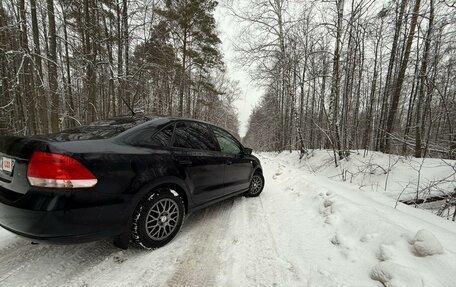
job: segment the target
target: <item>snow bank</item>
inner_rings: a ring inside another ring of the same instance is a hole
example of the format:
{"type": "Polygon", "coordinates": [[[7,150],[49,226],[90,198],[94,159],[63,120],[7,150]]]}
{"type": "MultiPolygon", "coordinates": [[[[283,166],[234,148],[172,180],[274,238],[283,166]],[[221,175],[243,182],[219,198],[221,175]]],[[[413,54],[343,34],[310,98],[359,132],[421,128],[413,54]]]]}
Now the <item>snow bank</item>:
{"type": "MultiPolygon", "coordinates": [[[[438,195],[448,194],[456,191],[456,161],[431,158],[424,159],[386,154],[379,152],[360,150],[352,150],[350,157],[339,162],[339,166],[335,167],[332,151],[326,150],[310,150],[300,161],[298,151],[288,152],[283,152],[279,155],[268,152],[268,156],[272,156],[281,162],[287,162],[298,168],[307,170],[312,173],[330,178],[355,184],[360,190],[380,192],[395,200],[408,200],[415,199],[418,190],[420,199],[438,195]]],[[[439,205],[428,203],[425,208],[437,213],[439,205]]]]}
{"type": "MultiPolygon", "coordinates": [[[[280,238],[290,244],[290,240],[286,238],[292,233],[298,244],[312,247],[312,251],[305,251],[317,271],[311,273],[322,281],[321,272],[336,280],[329,284],[315,284],[310,286],[368,286],[413,287],[419,286],[440,287],[456,286],[453,275],[456,270],[456,224],[419,209],[401,204],[395,209],[396,198],[391,194],[389,188],[401,186],[395,181],[403,177],[407,170],[407,159],[402,159],[405,165],[396,164],[389,176],[388,188],[386,193],[382,188],[374,189],[365,185],[360,186],[361,181],[367,182],[366,178],[371,176],[370,183],[383,176],[381,170],[388,166],[372,167],[378,162],[372,160],[369,164],[374,170],[363,178],[361,173],[354,175],[352,180],[341,181],[341,169],[333,167],[331,155],[325,156],[326,151],[315,152],[311,158],[300,160],[297,153],[261,154],[263,160],[273,161],[277,167],[269,172],[274,175],[267,183],[283,197],[295,194],[295,200],[306,213],[300,220],[304,222],[301,229],[311,229],[312,232],[295,232],[297,222],[290,231],[284,224],[278,233],[283,234],[280,238]],[[403,175],[397,176],[398,170],[403,175]]],[[[305,265],[306,260],[294,259],[295,265],[305,265]]],[[[435,175],[423,173],[422,178],[432,179],[435,175]]],[[[351,164],[352,159],[346,162],[345,169],[351,164]]],[[[451,171],[441,168],[440,173],[451,171]]],[[[277,209],[280,205],[280,201],[273,206],[277,209]]],[[[356,165],[351,165],[350,170],[354,171],[356,165]]],[[[356,168],[364,169],[360,163],[356,168]]]]}
{"type": "Polygon", "coordinates": [[[426,230],[422,230],[418,231],[413,241],[413,246],[414,250],[418,256],[430,256],[443,253],[443,248],[441,244],[438,239],[434,236],[434,234],[426,230]]]}
{"type": "MultiPolygon", "coordinates": [[[[379,263],[373,267],[370,275],[372,279],[381,282],[384,286],[391,287],[440,286],[446,286],[439,277],[441,273],[445,273],[442,276],[449,278],[447,272],[451,273],[452,267],[444,262],[452,257],[443,257],[424,260],[419,257],[423,257],[442,254],[444,253],[442,245],[432,232],[424,229],[418,231],[413,238],[407,233],[403,234],[402,238],[390,244],[381,244],[378,254],[379,263]]],[[[450,280],[447,281],[450,285],[450,280]]]]}

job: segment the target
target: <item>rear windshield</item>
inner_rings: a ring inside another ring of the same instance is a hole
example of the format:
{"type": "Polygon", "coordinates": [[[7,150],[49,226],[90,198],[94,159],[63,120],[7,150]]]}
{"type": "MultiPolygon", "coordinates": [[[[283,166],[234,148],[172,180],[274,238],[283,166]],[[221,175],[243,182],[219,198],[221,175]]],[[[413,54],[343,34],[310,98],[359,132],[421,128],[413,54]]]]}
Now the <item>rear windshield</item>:
{"type": "Polygon", "coordinates": [[[69,141],[82,140],[105,139],[114,137],[129,129],[156,118],[157,117],[143,116],[131,116],[127,117],[121,117],[94,122],[86,126],[81,126],[65,130],[58,133],[40,136],[36,136],[39,138],[44,138],[53,141],[69,141]]]}

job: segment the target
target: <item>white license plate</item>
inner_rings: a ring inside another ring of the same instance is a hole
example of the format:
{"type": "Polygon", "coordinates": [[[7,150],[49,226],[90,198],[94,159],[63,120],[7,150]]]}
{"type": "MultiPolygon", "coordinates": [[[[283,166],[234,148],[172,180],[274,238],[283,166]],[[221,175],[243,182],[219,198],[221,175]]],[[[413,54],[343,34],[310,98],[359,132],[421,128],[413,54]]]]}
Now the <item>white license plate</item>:
{"type": "Polygon", "coordinates": [[[2,160],[2,170],[10,173],[12,172],[14,165],[14,160],[9,158],[3,157],[2,160]]]}

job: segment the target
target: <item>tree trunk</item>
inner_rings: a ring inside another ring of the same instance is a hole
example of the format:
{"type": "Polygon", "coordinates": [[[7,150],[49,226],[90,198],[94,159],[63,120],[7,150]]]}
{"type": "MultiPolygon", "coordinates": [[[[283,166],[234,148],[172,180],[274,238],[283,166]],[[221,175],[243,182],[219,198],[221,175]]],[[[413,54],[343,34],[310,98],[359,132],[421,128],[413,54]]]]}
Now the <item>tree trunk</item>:
{"type": "Polygon", "coordinates": [[[186,76],[187,46],[187,32],[184,28],[183,40],[182,61],[181,79],[179,80],[181,81],[179,97],[179,116],[183,117],[184,115],[184,97],[186,85],[186,76]]]}
{"type": "Polygon", "coordinates": [[[123,34],[123,39],[124,63],[125,61],[124,70],[125,74],[124,81],[124,90],[125,100],[127,100],[129,104],[131,112],[134,112],[134,99],[131,99],[130,87],[129,78],[130,69],[129,64],[129,45],[130,41],[129,38],[128,15],[128,0],[123,0],[122,20],[123,34]]]}
{"type": "Polygon", "coordinates": [[[97,115],[96,90],[96,73],[95,69],[96,65],[96,44],[94,43],[95,39],[95,9],[94,5],[93,0],[84,0],[85,20],[85,24],[88,26],[86,30],[85,41],[87,62],[86,67],[86,83],[85,83],[87,95],[87,103],[86,107],[87,111],[87,122],[90,123],[96,121],[97,115]]]}
{"type": "Polygon", "coordinates": [[[421,68],[419,77],[420,79],[420,84],[418,98],[416,115],[415,128],[415,157],[420,158],[422,155],[422,136],[424,128],[424,114],[422,110],[422,105],[426,95],[427,68],[429,59],[431,40],[433,32],[434,12],[434,0],[430,0],[430,13],[427,33],[426,35],[424,52],[422,60],[421,68]]]}
{"type": "Polygon", "coordinates": [[[59,131],[59,101],[58,86],[57,63],[57,50],[56,52],[57,44],[56,27],[54,11],[54,7],[53,0],[47,0],[48,19],[49,25],[49,39],[48,68],[49,86],[50,90],[51,106],[51,131],[54,133],[59,131]]]}
{"type": "Polygon", "coordinates": [[[30,4],[32,25],[32,30],[34,46],[34,60],[37,67],[38,73],[38,80],[37,78],[38,86],[37,91],[39,102],[38,108],[40,116],[40,121],[41,123],[40,128],[41,132],[46,133],[48,132],[48,101],[46,97],[44,86],[44,80],[42,64],[40,43],[37,14],[36,0],[30,0],[30,4]]]}
{"type": "Polygon", "coordinates": [[[388,111],[387,110],[389,99],[393,74],[393,71],[397,53],[400,34],[404,16],[405,10],[408,0],[402,0],[398,17],[396,24],[395,31],[388,68],[385,84],[380,114],[380,118],[378,126],[377,139],[376,150],[384,150],[385,142],[385,122],[386,116],[388,111]]]}
{"type": "Polygon", "coordinates": [[[22,81],[23,86],[22,97],[27,99],[25,105],[27,113],[25,115],[24,122],[26,122],[25,134],[35,134],[37,130],[35,114],[35,93],[34,76],[32,66],[31,55],[28,43],[28,36],[26,15],[25,4],[24,0],[20,0],[19,3],[20,29],[21,33],[20,38],[20,44],[22,51],[23,70],[22,81]]]}
{"type": "Polygon", "coordinates": [[[341,144],[339,134],[339,112],[338,105],[339,107],[340,84],[340,57],[342,30],[342,26],[344,6],[344,0],[337,0],[337,9],[338,13],[337,20],[337,31],[335,47],[334,51],[333,64],[333,69],[332,78],[330,99],[329,108],[329,122],[330,128],[332,135],[333,146],[333,150],[337,150],[339,155],[339,159],[343,159],[344,152],[341,148],[341,144]]]}
{"type": "Polygon", "coordinates": [[[382,17],[381,24],[377,33],[377,40],[375,44],[374,53],[374,59],[373,74],[370,92],[369,104],[367,112],[366,121],[366,126],[363,138],[363,143],[362,145],[365,150],[368,150],[371,142],[371,136],[373,117],[373,112],[375,99],[375,95],[377,86],[377,82],[379,71],[378,72],[379,52],[379,47],[381,42],[383,29],[384,21],[382,17]]]}
{"type": "MultiPolygon", "coordinates": [[[[117,28],[117,72],[119,87],[117,103],[117,114],[122,114],[122,107],[124,99],[125,89],[123,70],[123,44],[122,21],[122,17],[121,13],[120,0],[117,0],[116,10],[117,22],[116,24],[117,28]]],[[[116,115],[116,112],[113,114],[116,115]]]]}
{"type": "Polygon", "coordinates": [[[411,24],[409,34],[408,34],[406,46],[402,62],[400,68],[396,83],[394,88],[394,92],[392,96],[392,101],[388,117],[386,129],[386,139],[385,146],[383,151],[390,154],[391,136],[393,129],[393,124],[396,117],[397,110],[399,103],[401,93],[409,58],[417,21],[420,5],[420,0],[416,0],[411,20],[411,24]]]}
{"type": "Polygon", "coordinates": [[[76,114],[72,90],[72,81],[70,66],[70,62],[69,45],[68,40],[67,23],[66,12],[62,2],[60,2],[61,4],[63,20],[64,43],[65,55],[65,66],[67,77],[67,93],[69,108],[69,113],[71,117],[71,119],[67,121],[68,125],[66,126],[71,127],[75,126],[75,119],[76,114]]]}

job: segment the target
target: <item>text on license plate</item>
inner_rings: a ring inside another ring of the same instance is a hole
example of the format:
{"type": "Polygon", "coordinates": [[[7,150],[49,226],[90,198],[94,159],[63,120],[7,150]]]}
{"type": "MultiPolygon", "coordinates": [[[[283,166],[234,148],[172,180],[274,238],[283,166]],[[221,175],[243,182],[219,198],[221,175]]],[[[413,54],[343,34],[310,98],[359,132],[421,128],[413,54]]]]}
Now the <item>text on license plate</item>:
{"type": "Polygon", "coordinates": [[[9,172],[11,173],[13,169],[14,164],[14,160],[9,158],[3,157],[2,158],[2,162],[1,166],[3,171],[9,172]]]}

